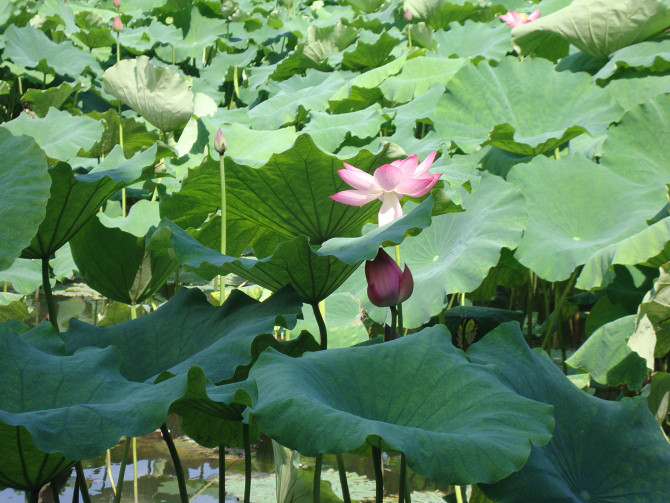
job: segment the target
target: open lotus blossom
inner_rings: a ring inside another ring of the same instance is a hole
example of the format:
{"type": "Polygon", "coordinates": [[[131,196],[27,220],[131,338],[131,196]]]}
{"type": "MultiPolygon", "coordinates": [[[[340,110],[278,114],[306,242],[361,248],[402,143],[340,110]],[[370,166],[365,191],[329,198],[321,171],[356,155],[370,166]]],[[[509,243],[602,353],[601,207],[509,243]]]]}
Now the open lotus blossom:
{"type": "Polygon", "coordinates": [[[338,173],[343,180],[355,189],[342,191],[330,196],[335,201],[354,206],[361,206],[377,199],[382,200],[382,205],[378,215],[378,225],[384,225],[402,216],[400,201],[403,195],[414,197],[420,197],[426,194],[435,184],[441,175],[428,173],[436,154],[435,150],[419,164],[417,155],[413,155],[405,159],[395,161],[378,167],[372,175],[346,163],[338,173]]]}
{"type": "Polygon", "coordinates": [[[398,305],[410,297],[413,291],[413,277],[407,265],[406,264],[403,272],[396,262],[380,247],[377,255],[374,260],[365,262],[365,272],[368,285],[367,291],[369,300],[375,305],[379,307],[388,307],[398,305]]]}
{"type": "Polygon", "coordinates": [[[504,21],[508,26],[513,28],[518,25],[523,24],[529,23],[539,18],[541,14],[540,13],[539,9],[537,9],[529,15],[525,13],[521,13],[508,11],[505,15],[499,15],[498,17],[504,21]]]}

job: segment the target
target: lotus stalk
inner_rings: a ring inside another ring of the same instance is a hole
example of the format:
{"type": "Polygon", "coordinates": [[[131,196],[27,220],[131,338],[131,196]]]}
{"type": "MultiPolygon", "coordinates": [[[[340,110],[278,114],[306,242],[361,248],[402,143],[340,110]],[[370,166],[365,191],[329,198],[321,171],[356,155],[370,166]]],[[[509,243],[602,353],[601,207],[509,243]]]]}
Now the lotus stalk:
{"type": "Polygon", "coordinates": [[[329,197],[335,201],[354,206],[362,206],[377,199],[383,202],[378,215],[378,222],[380,226],[387,224],[402,216],[402,208],[399,202],[404,194],[413,197],[421,197],[431,190],[441,175],[428,173],[437,152],[433,151],[419,164],[417,155],[413,155],[405,159],[397,160],[379,167],[375,170],[373,175],[351,165],[343,163],[345,168],[338,171],[339,176],[355,190],[341,191],[329,197]]]}
{"type": "MultiPolygon", "coordinates": [[[[225,255],[227,246],[227,223],[226,200],[225,165],[225,153],[227,149],[227,143],[224,135],[220,128],[217,131],[214,142],[214,148],[219,154],[220,190],[221,220],[220,233],[221,233],[220,244],[220,250],[221,254],[225,255]]],[[[219,306],[223,303],[225,296],[225,276],[221,275],[219,278],[219,306]]]]}

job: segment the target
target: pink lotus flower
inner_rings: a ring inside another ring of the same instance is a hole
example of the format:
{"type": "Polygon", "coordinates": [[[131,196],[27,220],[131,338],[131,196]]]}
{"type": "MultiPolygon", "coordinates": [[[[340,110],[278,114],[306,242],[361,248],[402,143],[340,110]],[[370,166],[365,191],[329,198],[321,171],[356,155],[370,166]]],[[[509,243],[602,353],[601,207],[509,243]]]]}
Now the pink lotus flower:
{"type": "Polygon", "coordinates": [[[404,19],[407,21],[411,21],[413,18],[413,16],[410,10],[408,9],[406,9],[404,13],[404,19]]]}
{"type": "Polygon", "coordinates": [[[123,24],[121,18],[117,15],[114,19],[112,23],[112,30],[118,33],[123,30],[123,24]]]}
{"type": "Polygon", "coordinates": [[[223,133],[220,128],[219,128],[216,134],[214,142],[214,147],[217,152],[221,155],[223,155],[227,149],[227,143],[223,133]]]}
{"type": "Polygon", "coordinates": [[[373,304],[379,307],[397,306],[410,297],[413,291],[413,278],[407,264],[403,272],[398,265],[381,247],[377,255],[373,261],[366,261],[365,268],[365,272],[368,285],[367,291],[369,299],[373,304]]]}
{"type": "Polygon", "coordinates": [[[514,27],[518,25],[523,24],[529,23],[539,18],[541,14],[540,13],[539,9],[537,9],[529,15],[528,14],[508,11],[507,14],[497,16],[501,19],[510,27],[514,27]]]}
{"type": "Polygon", "coordinates": [[[120,0],[113,0],[113,3],[114,7],[118,9],[119,8],[121,3],[120,0]]]}
{"type": "Polygon", "coordinates": [[[361,206],[377,199],[382,200],[382,205],[378,215],[378,225],[384,225],[402,216],[400,201],[403,195],[414,197],[420,197],[426,194],[435,184],[441,175],[427,173],[435,159],[436,151],[432,151],[422,163],[418,164],[418,156],[414,155],[402,160],[397,160],[381,166],[371,175],[344,162],[344,168],[337,172],[343,180],[356,190],[341,191],[329,197],[335,201],[354,206],[361,206]]]}

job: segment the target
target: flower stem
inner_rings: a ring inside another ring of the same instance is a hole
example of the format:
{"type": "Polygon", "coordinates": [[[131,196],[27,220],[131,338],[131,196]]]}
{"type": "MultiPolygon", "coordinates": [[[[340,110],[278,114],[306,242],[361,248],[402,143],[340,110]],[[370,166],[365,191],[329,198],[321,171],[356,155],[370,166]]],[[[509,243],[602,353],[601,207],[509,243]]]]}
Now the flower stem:
{"type": "MultiPolygon", "coordinates": [[[[220,179],[220,193],[221,215],[221,221],[220,232],[221,236],[220,241],[220,251],[224,256],[226,253],[227,239],[227,219],[226,196],[225,167],[224,154],[221,154],[219,163],[220,179]]],[[[225,297],[225,276],[219,276],[219,305],[222,305],[225,297]]]]}
{"type": "Polygon", "coordinates": [[[390,337],[391,339],[395,339],[396,330],[397,318],[397,306],[390,306],[391,314],[391,332],[390,337]]]}
{"type": "Polygon", "coordinates": [[[113,494],[115,497],[117,489],[113,479],[113,477],[111,463],[111,451],[107,448],[106,455],[106,468],[113,494]]]}
{"type": "Polygon", "coordinates": [[[404,453],[401,453],[401,461],[399,477],[399,488],[398,503],[405,503],[406,498],[405,498],[407,490],[408,490],[407,485],[406,462],[406,458],[404,453]]]}
{"type": "Polygon", "coordinates": [[[164,422],[160,428],[162,434],[171,456],[177,478],[181,502],[184,503],[188,503],[189,501],[187,490],[186,488],[184,472],[182,466],[177,450],[166,424],[164,422]]]}
{"type": "Polygon", "coordinates": [[[75,464],[75,468],[77,479],[79,479],[79,489],[81,493],[82,497],[83,503],[91,503],[91,501],[86,482],[85,476],[81,462],[81,460],[75,464]]]}
{"type": "Polygon", "coordinates": [[[461,487],[457,485],[458,486],[454,486],[454,489],[456,497],[457,503],[463,503],[463,499],[461,489],[461,487]]]}
{"type": "Polygon", "coordinates": [[[314,302],[311,304],[317,324],[319,329],[320,339],[320,349],[324,350],[327,349],[327,330],[324,318],[322,313],[319,307],[318,303],[314,302]]]}
{"type": "Polygon", "coordinates": [[[120,503],[121,496],[124,480],[125,471],[127,464],[127,460],[131,441],[130,437],[126,437],[125,443],[120,466],[120,469],[117,481],[117,488],[116,493],[114,499],[114,503],[120,503]]]}
{"type": "Polygon", "coordinates": [[[243,423],[242,427],[243,429],[243,439],[245,458],[245,476],[244,499],[244,503],[250,503],[251,479],[252,466],[251,463],[251,454],[250,433],[248,424],[243,423]]]}
{"type": "Polygon", "coordinates": [[[51,288],[49,270],[49,258],[42,258],[42,271],[43,287],[48,309],[49,319],[56,332],[59,332],[57,317],[57,311],[54,297],[51,288]]]}
{"type": "Polygon", "coordinates": [[[559,318],[560,316],[560,311],[567,295],[572,288],[576,280],[579,269],[575,269],[568,281],[564,289],[555,301],[555,305],[554,314],[550,320],[544,320],[547,325],[547,330],[542,345],[542,349],[546,350],[548,348],[550,339],[555,325],[560,322],[559,318]]]}
{"type": "Polygon", "coordinates": [[[225,447],[222,443],[219,447],[218,458],[219,456],[219,503],[225,503],[225,493],[226,495],[225,478],[226,469],[225,462],[225,447]]]}
{"type": "Polygon", "coordinates": [[[336,458],[341,486],[343,497],[343,503],[351,503],[350,493],[349,491],[347,477],[343,456],[341,453],[336,455],[336,458]]]}
{"type": "Polygon", "coordinates": [[[372,446],[372,458],[374,469],[375,474],[376,490],[375,503],[382,503],[383,499],[384,490],[383,485],[383,477],[382,462],[381,458],[382,454],[381,449],[378,447],[372,446]]]}
{"type": "MultiPolygon", "coordinates": [[[[136,437],[132,437],[132,450],[133,472],[133,487],[134,503],[139,503],[138,477],[137,464],[138,459],[137,454],[137,441],[136,437]]],[[[131,314],[135,311],[131,306],[131,314]]]]}
{"type": "Polygon", "coordinates": [[[323,454],[320,453],[315,456],[315,462],[313,484],[313,503],[320,503],[321,487],[321,475],[323,458],[323,454]]]}

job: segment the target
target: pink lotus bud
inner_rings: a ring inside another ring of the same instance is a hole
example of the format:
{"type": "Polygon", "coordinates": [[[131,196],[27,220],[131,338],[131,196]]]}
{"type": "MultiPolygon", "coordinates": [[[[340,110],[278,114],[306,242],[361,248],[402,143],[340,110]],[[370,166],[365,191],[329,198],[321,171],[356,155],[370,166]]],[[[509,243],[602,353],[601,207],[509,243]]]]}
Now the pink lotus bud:
{"type": "Polygon", "coordinates": [[[406,9],[404,13],[404,19],[407,21],[411,21],[413,17],[411,11],[408,9],[406,9]]]}
{"type": "Polygon", "coordinates": [[[367,291],[369,299],[373,304],[379,307],[386,307],[395,306],[401,303],[411,296],[413,289],[413,278],[408,266],[402,271],[395,261],[380,247],[377,255],[373,261],[366,261],[365,268],[365,272],[368,285],[367,291]]]}
{"type": "Polygon", "coordinates": [[[214,147],[217,152],[221,155],[223,155],[227,149],[227,145],[226,140],[220,128],[219,128],[216,134],[214,142],[214,147]]]}
{"type": "Polygon", "coordinates": [[[116,16],[113,21],[112,26],[112,30],[118,33],[123,29],[123,24],[121,18],[118,16],[116,16]]]}
{"type": "Polygon", "coordinates": [[[120,6],[120,2],[121,4],[120,0],[113,0],[113,3],[114,7],[118,9],[120,6]]]}

